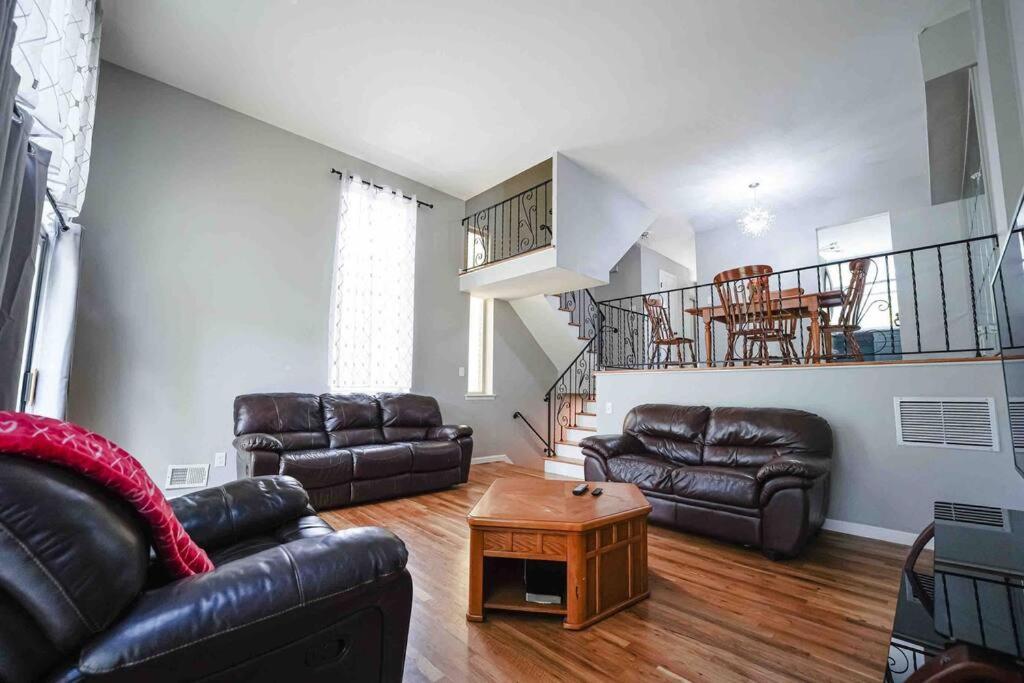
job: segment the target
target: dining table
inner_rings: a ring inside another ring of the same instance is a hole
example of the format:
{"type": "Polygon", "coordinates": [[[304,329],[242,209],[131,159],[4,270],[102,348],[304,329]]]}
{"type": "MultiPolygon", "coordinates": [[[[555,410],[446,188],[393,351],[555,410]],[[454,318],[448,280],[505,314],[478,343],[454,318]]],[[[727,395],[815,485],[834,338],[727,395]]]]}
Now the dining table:
{"type": "MultiPolygon", "coordinates": [[[[820,363],[822,358],[821,347],[821,334],[822,314],[834,307],[842,305],[843,295],[842,290],[830,290],[818,292],[806,292],[801,287],[769,291],[769,298],[773,314],[783,317],[792,317],[809,320],[809,332],[810,338],[804,361],[812,363],[820,363]]],[[[713,344],[713,322],[726,323],[725,308],[720,304],[693,307],[684,309],[686,313],[698,317],[703,321],[706,353],[706,366],[714,367],[715,360],[710,352],[713,344]]]]}

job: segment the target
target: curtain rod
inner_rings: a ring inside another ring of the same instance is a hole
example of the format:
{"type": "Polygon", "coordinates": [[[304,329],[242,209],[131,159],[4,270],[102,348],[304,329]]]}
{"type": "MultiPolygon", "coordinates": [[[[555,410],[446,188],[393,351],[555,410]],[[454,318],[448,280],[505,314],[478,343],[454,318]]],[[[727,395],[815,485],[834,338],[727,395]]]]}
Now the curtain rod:
{"type": "MultiPolygon", "coordinates": [[[[364,179],[360,179],[363,184],[381,190],[385,189],[384,187],[374,184],[370,181],[364,179]]],[[[417,200],[417,204],[422,207],[432,209],[434,208],[433,204],[417,200]]],[[[337,175],[341,178],[344,178],[344,173],[332,167],[331,173],[337,175]]],[[[408,200],[412,200],[412,197],[402,194],[401,196],[408,200]]],[[[396,190],[390,190],[395,194],[400,194],[396,190]]],[[[354,179],[354,176],[348,175],[349,179],[354,179]]]]}
{"type": "Polygon", "coordinates": [[[66,222],[62,212],[59,208],[55,199],[50,189],[46,187],[45,194],[57,218],[62,232],[66,232],[70,229],[66,222]]]}

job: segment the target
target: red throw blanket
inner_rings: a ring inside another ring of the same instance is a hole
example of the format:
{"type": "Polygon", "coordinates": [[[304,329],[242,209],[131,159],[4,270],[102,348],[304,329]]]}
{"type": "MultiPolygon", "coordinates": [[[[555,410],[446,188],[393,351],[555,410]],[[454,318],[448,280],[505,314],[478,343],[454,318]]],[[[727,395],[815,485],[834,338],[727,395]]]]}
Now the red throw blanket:
{"type": "Polygon", "coordinates": [[[174,577],[180,578],[212,570],[214,566],[204,551],[193,542],[174,514],[169,502],[138,461],[111,441],[72,423],[23,413],[0,411],[0,455],[25,457],[61,466],[74,471],[100,484],[130,504],[148,523],[156,553],[174,577]]]}

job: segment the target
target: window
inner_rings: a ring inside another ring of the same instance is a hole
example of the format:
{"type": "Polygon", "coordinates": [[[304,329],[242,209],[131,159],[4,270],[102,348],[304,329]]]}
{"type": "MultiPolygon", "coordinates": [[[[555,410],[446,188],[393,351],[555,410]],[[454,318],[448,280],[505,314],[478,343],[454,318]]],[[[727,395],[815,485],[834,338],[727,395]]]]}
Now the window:
{"type": "Polygon", "coordinates": [[[467,394],[488,396],[493,394],[493,375],[492,371],[493,351],[493,300],[471,296],[469,316],[469,346],[467,379],[467,394]]]}
{"type": "MultiPolygon", "coordinates": [[[[889,213],[883,213],[845,224],[817,229],[819,263],[831,263],[842,261],[839,265],[823,266],[821,270],[823,289],[843,289],[849,281],[848,261],[859,257],[893,251],[889,213]]],[[[863,330],[888,330],[899,326],[899,318],[895,262],[892,257],[877,257],[872,259],[863,296],[866,303],[859,324],[863,330]]]]}
{"type": "Polygon", "coordinates": [[[387,188],[378,189],[346,174],[342,178],[334,264],[329,351],[329,385],[334,392],[410,391],[412,376],[416,216],[416,197],[408,200],[387,188]]]}

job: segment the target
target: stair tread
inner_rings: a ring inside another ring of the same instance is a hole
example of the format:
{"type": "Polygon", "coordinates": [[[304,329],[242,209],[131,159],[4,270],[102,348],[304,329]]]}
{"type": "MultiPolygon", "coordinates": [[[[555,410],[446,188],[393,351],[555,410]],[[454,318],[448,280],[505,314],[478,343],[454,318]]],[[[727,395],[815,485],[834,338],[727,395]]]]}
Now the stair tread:
{"type": "Polygon", "coordinates": [[[578,416],[582,416],[597,417],[597,413],[585,412],[577,412],[576,415],[578,416]]]}
{"type": "Polygon", "coordinates": [[[570,446],[579,447],[581,443],[575,441],[567,440],[559,440],[555,443],[570,446]]]}
{"type": "Polygon", "coordinates": [[[578,466],[583,467],[583,461],[575,459],[556,455],[554,456],[545,457],[545,461],[552,461],[570,465],[578,466]]]}
{"type": "Polygon", "coordinates": [[[579,426],[568,427],[565,429],[573,430],[593,432],[597,432],[596,427],[581,426],[577,425],[579,426]]]}

